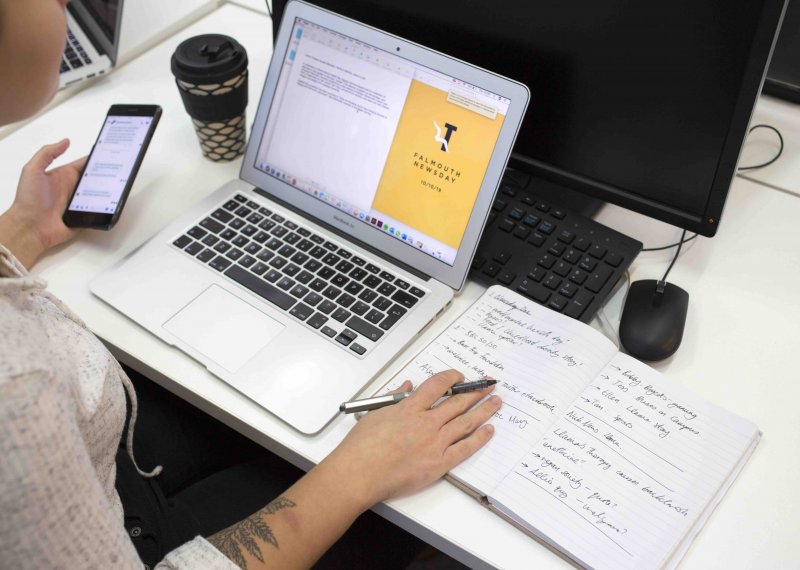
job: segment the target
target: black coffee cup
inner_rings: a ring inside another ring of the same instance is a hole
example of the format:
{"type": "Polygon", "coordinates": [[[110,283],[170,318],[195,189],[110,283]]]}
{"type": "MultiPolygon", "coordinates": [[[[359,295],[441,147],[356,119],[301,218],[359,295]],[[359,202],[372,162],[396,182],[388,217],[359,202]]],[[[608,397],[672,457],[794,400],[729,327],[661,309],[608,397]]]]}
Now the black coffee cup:
{"type": "Polygon", "coordinates": [[[206,34],[187,39],[177,47],[171,59],[171,68],[186,110],[192,119],[204,156],[215,161],[230,161],[241,155],[245,148],[246,130],[245,112],[248,101],[247,51],[235,39],[219,34],[206,34]]]}

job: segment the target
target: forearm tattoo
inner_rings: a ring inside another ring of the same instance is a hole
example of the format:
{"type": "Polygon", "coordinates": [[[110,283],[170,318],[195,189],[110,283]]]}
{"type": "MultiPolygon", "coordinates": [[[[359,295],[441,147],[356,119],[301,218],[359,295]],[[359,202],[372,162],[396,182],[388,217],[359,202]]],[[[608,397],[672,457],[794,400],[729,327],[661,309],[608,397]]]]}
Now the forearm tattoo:
{"type": "Polygon", "coordinates": [[[243,570],[248,570],[244,550],[254,558],[263,563],[264,557],[261,547],[263,542],[279,548],[278,542],[271,528],[264,519],[265,515],[270,515],[287,508],[295,507],[297,505],[291,500],[284,497],[279,497],[249,517],[227,528],[208,538],[215,547],[243,570]]]}

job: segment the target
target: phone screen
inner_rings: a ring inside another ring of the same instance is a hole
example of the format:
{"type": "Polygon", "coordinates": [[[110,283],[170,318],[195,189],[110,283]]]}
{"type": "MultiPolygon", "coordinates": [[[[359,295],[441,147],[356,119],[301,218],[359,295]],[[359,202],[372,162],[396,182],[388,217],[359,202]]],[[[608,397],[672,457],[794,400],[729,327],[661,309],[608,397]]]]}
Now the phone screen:
{"type": "Polygon", "coordinates": [[[146,139],[153,117],[143,116],[122,116],[108,115],[68,209],[72,211],[112,214],[116,211],[134,165],[146,139]]]}

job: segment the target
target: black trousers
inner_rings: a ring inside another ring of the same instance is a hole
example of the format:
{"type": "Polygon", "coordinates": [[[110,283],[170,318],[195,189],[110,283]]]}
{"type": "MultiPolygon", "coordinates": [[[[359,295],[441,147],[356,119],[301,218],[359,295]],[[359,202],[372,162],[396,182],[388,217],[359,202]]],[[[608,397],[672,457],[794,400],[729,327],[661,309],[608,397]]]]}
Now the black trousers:
{"type": "MultiPolygon", "coordinates": [[[[117,488],[125,513],[125,525],[143,562],[151,568],[170,551],[198,535],[207,537],[249,516],[281,494],[303,475],[302,471],[185,402],[131,369],[125,368],[136,389],[139,409],[135,430],[134,449],[136,459],[141,469],[147,472],[157,465],[164,466],[160,476],[150,479],[139,476],[124,448],[124,434],[117,455],[117,488]]],[[[371,511],[359,518],[345,535],[320,559],[315,568],[326,569],[381,568],[406,568],[425,547],[424,543],[371,511]]]]}

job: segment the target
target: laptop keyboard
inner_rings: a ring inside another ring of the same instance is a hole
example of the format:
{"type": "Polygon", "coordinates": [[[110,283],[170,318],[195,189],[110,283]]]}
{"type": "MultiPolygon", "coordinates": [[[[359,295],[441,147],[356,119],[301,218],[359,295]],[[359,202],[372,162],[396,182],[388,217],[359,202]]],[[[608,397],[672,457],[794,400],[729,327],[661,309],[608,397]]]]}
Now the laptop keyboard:
{"type": "Polygon", "coordinates": [[[61,63],[60,72],[61,73],[80,68],[85,64],[87,65],[92,63],[91,59],[72,32],[71,30],[68,30],[67,40],[61,63]]]}
{"type": "Polygon", "coordinates": [[[350,352],[363,357],[428,292],[417,284],[411,283],[340,245],[240,194],[236,195],[200,219],[187,231],[173,240],[172,245],[264,299],[350,352]]]}

